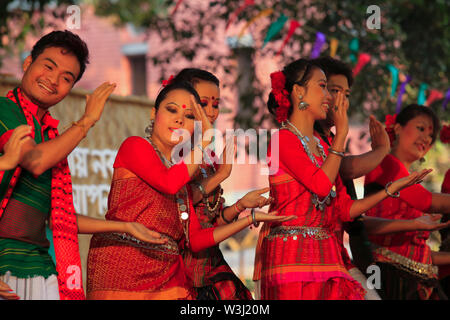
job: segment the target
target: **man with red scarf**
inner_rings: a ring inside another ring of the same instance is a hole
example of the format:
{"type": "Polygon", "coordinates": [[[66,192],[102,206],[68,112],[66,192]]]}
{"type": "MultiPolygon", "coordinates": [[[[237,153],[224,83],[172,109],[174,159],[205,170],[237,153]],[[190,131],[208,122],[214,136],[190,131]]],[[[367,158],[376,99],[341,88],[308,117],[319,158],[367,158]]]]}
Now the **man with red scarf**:
{"type": "Polygon", "coordinates": [[[106,101],[117,85],[104,82],[87,98],[85,111],[82,117],[61,135],[57,132],[58,121],[51,116],[48,109],[63,100],[85,71],[89,53],[86,44],[76,35],[66,30],[51,32],[40,39],[34,46],[31,53],[22,64],[24,73],[20,86],[9,92],[5,98],[0,98],[0,152],[4,153],[4,147],[10,138],[14,129],[24,124],[31,127],[31,138],[22,144],[19,165],[11,170],[0,171],[0,299],[59,299],[64,300],[85,298],[81,278],[81,267],[77,233],[90,233],[112,231],[128,232],[142,239],[158,242],[158,235],[138,225],[119,222],[107,222],[76,214],[73,205],[71,176],[66,158],[86,135],[88,131],[100,118],[106,101]],[[54,243],[55,263],[49,253],[50,242],[54,243]]]}

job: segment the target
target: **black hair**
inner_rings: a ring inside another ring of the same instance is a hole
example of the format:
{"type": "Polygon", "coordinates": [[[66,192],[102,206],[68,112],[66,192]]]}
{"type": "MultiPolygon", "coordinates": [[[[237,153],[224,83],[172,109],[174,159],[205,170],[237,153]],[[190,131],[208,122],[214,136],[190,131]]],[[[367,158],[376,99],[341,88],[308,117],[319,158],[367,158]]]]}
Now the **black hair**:
{"type": "Polygon", "coordinates": [[[334,75],[342,75],[346,77],[348,82],[349,87],[351,87],[353,83],[353,75],[352,68],[347,64],[341,61],[336,59],[329,56],[323,56],[325,57],[320,57],[312,60],[311,62],[318,66],[319,68],[323,70],[327,78],[334,75]]]}
{"type": "MultiPolygon", "coordinates": [[[[306,87],[307,83],[311,78],[314,70],[320,68],[316,65],[310,62],[310,60],[306,59],[298,59],[285,66],[282,71],[284,75],[285,79],[285,86],[284,88],[289,95],[288,99],[290,100],[290,94],[292,93],[293,87],[296,84],[306,87]]],[[[276,110],[279,106],[272,92],[270,92],[267,104],[270,113],[276,116],[276,110]]],[[[291,104],[288,113],[288,118],[292,113],[293,109],[291,104]]]]}
{"type": "Polygon", "coordinates": [[[396,119],[396,123],[399,123],[403,127],[410,121],[418,116],[423,115],[427,116],[431,119],[433,123],[432,143],[433,145],[440,130],[440,122],[436,114],[431,108],[416,104],[410,104],[404,108],[397,114],[396,119]]]}
{"type": "Polygon", "coordinates": [[[163,100],[167,97],[168,93],[174,90],[181,89],[179,90],[184,90],[188,92],[193,95],[197,103],[200,103],[200,98],[197,92],[189,82],[183,81],[179,81],[181,82],[173,82],[170,84],[162,88],[157,97],[154,104],[154,109],[155,107],[156,111],[159,109],[159,106],[163,100]]]}
{"type": "Polygon", "coordinates": [[[77,35],[67,30],[62,31],[55,31],[51,32],[44,36],[36,42],[32,49],[31,53],[32,61],[35,61],[40,54],[47,48],[53,47],[64,48],[69,52],[75,55],[80,65],[80,71],[75,83],[80,80],[86,68],[86,66],[89,62],[89,52],[86,43],[77,35]]]}
{"type": "Polygon", "coordinates": [[[196,68],[187,68],[183,69],[177,74],[173,80],[174,82],[178,82],[183,81],[188,82],[193,86],[200,81],[204,81],[211,82],[218,86],[219,88],[220,83],[218,78],[216,76],[209,72],[205,70],[196,68]]]}

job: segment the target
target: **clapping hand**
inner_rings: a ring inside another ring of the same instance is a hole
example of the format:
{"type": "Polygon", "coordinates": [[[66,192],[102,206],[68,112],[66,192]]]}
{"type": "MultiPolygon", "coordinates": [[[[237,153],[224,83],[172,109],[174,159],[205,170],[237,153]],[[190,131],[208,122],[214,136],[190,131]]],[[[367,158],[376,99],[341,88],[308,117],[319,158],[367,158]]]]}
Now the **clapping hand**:
{"type": "Polygon", "coordinates": [[[109,82],[105,82],[95,89],[93,93],[86,96],[86,106],[84,116],[86,118],[93,122],[92,125],[93,125],[99,120],[104,109],[105,103],[116,87],[116,83],[110,84],[109,82]]]}
{"type": "Polygon", "coordinates": [[[372,114],[370,117],[369,124],[369,128],[371,139],[371,144],[372,150],[382,148],[386,150],[386,154],[389,153],[390,149],[390,141],[389,136],[381,122],[375,119],[375,118],[372,114]]]}

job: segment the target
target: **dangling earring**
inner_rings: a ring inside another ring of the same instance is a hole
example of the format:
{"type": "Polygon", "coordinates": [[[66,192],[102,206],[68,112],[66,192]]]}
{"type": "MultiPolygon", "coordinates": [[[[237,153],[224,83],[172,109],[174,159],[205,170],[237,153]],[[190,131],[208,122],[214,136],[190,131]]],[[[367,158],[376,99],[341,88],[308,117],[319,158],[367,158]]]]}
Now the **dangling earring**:
{"type": "Polygon", "coordinates": [[[146,137],[149,138],[151,137],[153,131],[154,119],[152,119],[151,121],[150,119],[150,123],[145,129],[146,137]]]}
{"type": "MultiPolygon", "coordinates": [[[[306,108],[310,105],[309,104],[303,101],[299,101],[301,102],[298,104],[298,108],[299,110],[303,110],[308,109],[306,108]]],[[[303,97],[301,94],[299,97],[299,100],[301,100],[303,97]]]]}

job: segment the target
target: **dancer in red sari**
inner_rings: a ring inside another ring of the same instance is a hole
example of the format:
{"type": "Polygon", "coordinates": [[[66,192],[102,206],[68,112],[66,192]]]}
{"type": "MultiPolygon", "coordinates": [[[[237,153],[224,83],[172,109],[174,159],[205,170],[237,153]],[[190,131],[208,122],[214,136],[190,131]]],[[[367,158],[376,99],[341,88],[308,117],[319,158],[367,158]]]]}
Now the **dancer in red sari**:
{"type": "Polygon", "coordinates": [[[280,71],[271,74],[272,88],[268,103],[269,111],[276,115],[278,121],[283,125],[281,130],[271,139],[279,144],[269,149],[279,152],[278,156],[271,153],[271,173],[269,177],[271,196],[275,199],[270,208],[277,211],[278,215],[298,215],[297,219],[288,222],[265,224],[260,235],[260,248],[257,252],[255,269],[261,268],[261,299],[364,299],[364,290],[349,274],[343,263],[340,247],[336,238],[336,226],[338,219],[342,221],[350,221],[389,195],[415,183],[429,172],[425,170],[393,182],[383,190],[372,196],[361,200],[351,200],[346,191],[338,175],[345,139],[348,132],[347,103],[342,93],[338,93],[333,109],[336,128],[336,135],[330,148],[314,135],[313,125],[316,120],[325,119],[331,98],[327,90],[327,80],[322,70],[307,60],[301,59],[293,62],[280,71]]]}
{"type": "MultiPolygon", "coordinates": [[[[193,196],[195,212],[203,228],[209,228],[214,226],[228,224],[236,220],[241,212],[247,208],[262,207],[270,203],[269,199],[263,198],[261,194],[267,192],[268,188],[252,191],[248,193],[234,204],[227,207],[223,207],[222,189],[219,184],[230,176],[232,167],[231,160],[227,162],[226,152],[223,152],[221,161],[218,160],[213,151],[205,150],[205,161],[200,166],[199,171],[194,175],[190,184],[193,188],[193,196]]],[[[189,277],[191,278],[198,294],[196,299],[219,300],[232,300],[236,299],[247,300],[252,299],[251,293],[234,273],[225,260],[219,246],[217,245],[198,252],[194,252],[190,250],[185,250],[183,255],[189,277]]],[[[219,116],[220,87],[218,79],[208,71],[192,68],[187,68],[179,72],[174,78],[174,82],[186,81],[192,84],[200,96],[201,105],[212,125],[219,116]]],[[[227,146],[233,149],[234,145],[228,141],[227,146]]]]}
{"type": "MultiPolygon", "coordinates": [[[[376,263],[381,269],[381,283],[380,296],[384,299],[447,299],[437,280],[437,265],[450,264],[450,252],[433,252],[426,243],[430,233],[426,231],[409,231],[411,232],[371,236],[369,238],[373,245],[373,252],[376,263]]],[[[394,123],[388,124],[388,129],[391,133],[393,144],[391,153],[385,157],[380,165],[366,176],[365,183],[365,194],[373,194],[389,181],[407,176],[412,164],[423,157],[430,149],[439,131],[439,120],[430,108],[417,105],[408,105],[395,118],[394,123]]],[[[367,211],[366,215],[391,219],[414,219],[423,216],[424,212],[450,213],[450,195],[442,193],[431,193],[421,186],[417,185],[403,191],[398,197],[386,199],[373,208],[367,211]]]]}
{"type": "MultiPolygon", "coordinates": [[[[106,233],[92,237],[88,259],[88,299],[192,299],[197,296],[189,280],[186,275],[181,252],[186,247],[195,252],[211,247],[235,233],[258,221],[268,221],[281,219],[275,215],[260,214],[240,219],[231,224],[214,228],[202,229],[192,206],[191,189],[187,184],[200,165],[192,162],[194,152],[183,153],[184,160],[176,164],[171,161],[178,156],[174,151],[179,142],[190,141],[190,136],[194,130],[194,119],[201,120],[203,131],[210,129],[211,125],[200,105],[199,96],[189,83],[182,82],[169,84],[160,91],[152,111],[153,124],[148,132],[148,138],[132,137],[125,140],[119,150],[114,166],[114,173],[108,203],[107,220],[132,221],[139,222],[162,235],[163,243],[153,245],[119,233],[106,233]],[[188,134],[189,139],[185,140],[185,136],[179,136],[180,131],[184,134],[188,134]]],[[[203,149],[211,142],[205,139],[201,144],[193,147],[203,149]]],[[[293,219],[284,216],[282,220],[293,219]]]]}

